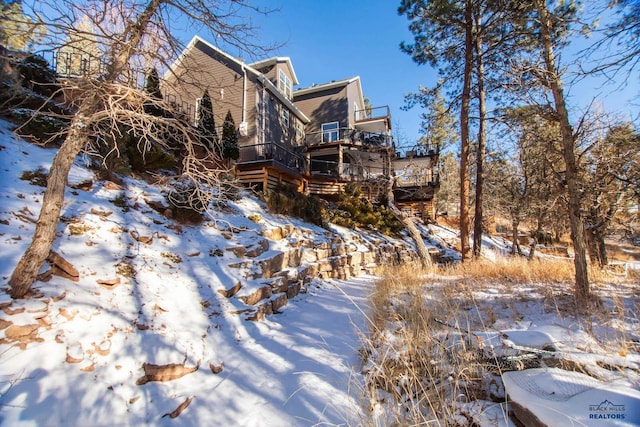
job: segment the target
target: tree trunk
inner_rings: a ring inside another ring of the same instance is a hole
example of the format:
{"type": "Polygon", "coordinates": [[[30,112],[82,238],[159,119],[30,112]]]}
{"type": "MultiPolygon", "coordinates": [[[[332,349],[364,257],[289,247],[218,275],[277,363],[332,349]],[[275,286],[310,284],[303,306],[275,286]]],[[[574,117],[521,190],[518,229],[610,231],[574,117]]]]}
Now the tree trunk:
{"type": "Polygon", "coordinates": [[[476,55],[478,87],[479,117],[478,142],[476,160],[476,184],[474,225],[473,252],[474,258],[480,258],[482,246],[483,222],[483,200],[484,178],[484,167],[486,151],[486,94],[484,84],[484,65],[482,53],[482,36],[480,31],[481,21],[481,17],[477,15],[476,22],[475,51],[476,55]]]}
{"type": "Polygon", "coordinates": [[[519,221],[516,217],[512,217],[512,252],[511,250],[512,255],[521,254],[521,251],[518,238],[518,229],[519,221]]]}
{"type": "Polygon", "coordinates": [[[469,110],[471,91],[471,83],[473,60],[473,33],[472,4],[471,0],[466,0],[465,5],[465,54],[464,77],[460,117],[461,126],[460,175],[460,229],[461,251],[462,261],[470,259],[469,234],[469,173],[468,169],[469,149],[469,110]]]}
{"type": "Polygon", "coordinates": [[[72,121],[67,137],[54,158],[50,171],[40,213],[32,241],[14,269],[9,281],[11,289],[9,294],[14,298],[23,298],[28,292],[51,249],[55,237],[56,229],[64,199],[64,194],[68,174],[75,158],[88,140],[91,122],[95,113],[99,112],[102,108],[100,96],[101,83],[107,85],[115,81],[125,68],[140,42],[152,17],[158,9],[163,0],[150,0],[145,9],[139,16],[136,22],[130,22],[123,34],[126,39],[113,46],[111,61],[102,82],[98,81],[90,93],[86,95],[72,121]]]}
{"type": "Polygon", "coordinates": [[[562,87],[556,66],[551,35],[552,30],[549,13],[543,0],[534,0],[540,18],[544,60],[547,72],[547,78],[553,95],[556,111],[559,117],[562,140],[562,151],[566,169],[565,175],[568,194],[568,205],[571,234],[574,249],[575,281],[575,296],[579,306],[590,298],[590,292],[584,236],[584,226],[581,211],[579,179],[575,154],[575,142],[572,128],[570,124],[562,87]]]}
{"type": "Polygon", "coordinates": [[[607,255],[604,234],[598,227],[585,227],[585,234],[589,257],[592,263],[593,264],[597,263],[601,268],[608,265],[608,257],[607,255]]]}
{"type": "Polygon", "coordinates": [[[386,161],[388,162],[387,168],[388,172],[387,189],[386,187],[387,199],[387,204],[389,209],[392,213],[404,226],[414,242],[416,249],[416,251],[424,268],[428,268],[432,266],[432,260],[421,234],[415,225],[412,219],[395,206],[395,199],[393,191],[395,180],[395,174],[391,167],[391,160],[390,153],[387,153],[386,161]]]}
{"type": "Polygon", "coordinates": [[[49,174],[46,190],[44,194],[42,206],[32,241],[30,245],[16,266],[10,278],[9,283],[11,288],[10,295],[14,298],[23,298],[35,280],[44,262],[48,256],[54,241],[59,217],[62,208],[67,177],[74,160],[86,142],[88,134],[88,129],[85,125],[85,119],[93,112],[89,111],[95,102],[95,96],[85,100],[73,120],[67,137],[54,158],[49,174]]]}

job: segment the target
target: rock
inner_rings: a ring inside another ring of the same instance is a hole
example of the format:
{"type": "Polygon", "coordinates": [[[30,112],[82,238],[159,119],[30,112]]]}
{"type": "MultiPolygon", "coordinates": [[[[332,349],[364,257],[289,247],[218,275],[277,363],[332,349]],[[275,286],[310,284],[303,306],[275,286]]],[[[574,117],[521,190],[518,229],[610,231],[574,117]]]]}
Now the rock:
{"type": "Polygon", "coordinates": [[[286,268],[274,274],[274,277],[279,278],[283,278],[286,282],[286,284],[292,283],[298,280],[299,276],[299,273],[297,268],[286,268]]]}
{"type": "Polygon", "coordinates": [[[259,321],[264,320],[265,316],[273,314],[273,311],[271,301],[266,301],[257,307],[251,316],[247,317],[246,320],[251,321],[259,321]]]}
{"type": "Polygon", "coordinates": [[[148,363],[144,363],[143,368],[145,375],[140,378],[136,381],[136,385],[142,385],[151,381],[164,382],[178,379],[199,369],[199,364],[191,368],[184,367],[184,364],[178,364],[174,363],[165,365],[157,365],[148,363]]]}
{"type": "Polygon", "coordinates": [[[255,258],[269,250],[269,242],[265,239],[261,239],[255,244],[249,247],[247,251],[246,252],[246,256],[248,257],[255,258]]]}
{"type": "Polygon", "coordinates": [[[242,287],[242,286],[241,282],[237,282],[234,286],[228,289],[219,289],[218,292],[219,293],[227,298],[229,298],[235,295],[242,287]]]}
{"type": "Polygon", "coordinates": [[[282,228],[278,227],[270,229],[267,229],[262,231],[262,236],[268,239],[276,241],[282,240],[284,237],[282,228]]]}
{"type": "Polygon", "coordinates": [[[272,294],[287,292],[288,286],[287,282],[284,277],[276,277],[271,284],[272,294]]]}
{"type": "Polygon", "coordinates": [[[272,310],[273,313],[278,313],[280,309],[288,304],[288,299],[286,294],[281,294],[276,297],[272,298],[271,302],[272,310]]]}
{"type": "Polygon", "coordinates": [[[243,246],[236,246],[227,248],[226,247],[226,251],[229,251],[233,253],[236,257],[240,258],[244,258],[244,257],[246,253],[246,248],[243,246]]]}
{"type": "Polygon", "coordinates": [[[98,279],[96,280],[97,284],[106,289],[115,289],[121,282],[120,278],[115,278],[111,279],[98,279]]]}
{"type": "Polygon", "coordinates": [[[301,263],[310,263],[315,262],[319,259],[318,258],[316,251],[313,249],[307,248],[302,248],[301,253],[301,263]]]}
{"type": "Polygon", "coordinates": [[[64,277],[77,282],[79,279],[79,273],[77,269],[70,263],[57,253],[55,251],[51,251],[48,256],[47,260],[52,267],[52,274],[59,276],[64,277]]]}
{"type": "Polygon", "coordinates": [[[287,291],[287,298],[289,299],[293,298],[299,294],[301,288],[302,282],[300,281],[297,282],[289,285],[287,291]]]}
{"type": "Polygon", "coordinates": [[[239,299],[243,302],[248,305],[256,305],[260,300],[271,297],[271,286],[263,286],[252,293],[248,295],[244,296],[240,296],[239,299]]]}
{"type": "Polygon", "coordinates": [[[279,252],[269,258],[259,261],[258,264],[260,267],[262,273],[260,277],[265,278],[271,278],[277,272],[281,270],[285,267],[285,252],[279,252]]]}

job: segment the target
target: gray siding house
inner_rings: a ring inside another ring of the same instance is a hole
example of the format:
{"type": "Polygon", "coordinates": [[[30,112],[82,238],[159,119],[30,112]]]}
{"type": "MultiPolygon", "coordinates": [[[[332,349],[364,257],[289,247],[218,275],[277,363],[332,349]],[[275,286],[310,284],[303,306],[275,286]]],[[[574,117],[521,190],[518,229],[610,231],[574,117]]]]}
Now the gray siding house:
{"type": "Polygon", "coordinates": [[[391,119],[388,107],[373,108],[365,104],[360,78],[356,77],[313,86],[295,91],[293,99],[295,104],[311,120],[306,129],[306,154],[309,167],[309,190],[311,194],[326,195],[337,195],[347,183],[358,182],[363,188],[366,195],[374,200],[379,197],[383,186],[379,178],[388,176],[390,157],[393,152],[393,143],[390,135],[391,119]]]}
{"type": "Polygon", "coordinates": [[[231,111],[239,134],[240,156],[235,165],[235,173],[240,182],[264,191],[285,184],[295,186],[299,192],[335,199],[348,183],[357,182],[370,200],[375,201],[386,191],[386,183],[393,171],[403,176],[396,181],[394,192],[398,205],[414,214],[432,216],[433,198],[437,189],[437,152],[397,152],[391,135],[391,118],[388,106],[374,107],[365,103],[360,76],[295,90],[299,82],[289,57],[274,57],[249,64],[226,53],[196,35],[164,76],[162,85],[165,98],[195,123],[199,112],[199,101],[206,88],[212,100],[216,125],[221,126],[227,111],[231,111]]]}
{"type": "Polygon", "coordinates": [[[291,94],[297,79],[290,58],[274,58],[249,65],[224,52],[196,35],[164,76],[163,89],[165,98],[196,123],[200,99],[207,88],[212,101],[216,125],[221,126],[227,111],[230,111],[238,128],[240,155],[236,166],[238,178],[245,184],[251,184],[263,189],[285,182],[303,190],[304,158],[301,154],[304,143],[304,127],[311,120],[291,102],[291,94]]]}

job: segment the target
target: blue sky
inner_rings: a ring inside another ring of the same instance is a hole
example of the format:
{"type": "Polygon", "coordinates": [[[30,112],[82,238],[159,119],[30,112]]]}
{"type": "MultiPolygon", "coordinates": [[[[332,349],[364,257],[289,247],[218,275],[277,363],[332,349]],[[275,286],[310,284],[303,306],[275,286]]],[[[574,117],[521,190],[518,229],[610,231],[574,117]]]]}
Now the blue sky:
{"type": "MultiPolygon", "coordinates": [[[[279,10],[264,17],[254,17],[254,24],[258,26],[257,41],[263,45],[284,45],[274,51],[270,56],[290,56],[300,83],[300,88],[355,76],[361,77],[364,94],[369,98],[374,106],[390,105],[393,117],[394,135],[399,131],[411,145],[419,138],[420,117],[421,111],[417,108],[402,112],[405,94],[417,91],[419,86],[433,86],[438,79],[437,72],[428,66],[415,64],[408,55],[400,51],[399,44],[402,40],[412,41],[406,17],[397,15],[398,0],[261,0],[256,3],[266,8],[279,10]]],[[[587,78],[567,91],[569,105],[574,108],[572,119],[577,120],[581,110],[596,96],[603,104],[605,109],[617,111],[628,118],[638,116],[640,87],[637,72],[630,77],[626,87],[620,89],[619,82],[603,86],[596,78],[587,78]],[[630,106],[628,102],[634,98],[635,106],[630,106]]],[[[563,57],[564,64],[570,62],[570,55],[566,52],[563,57]]],[[[233,56],[242,56],[241,52],[229,51],[233,56]]]]}
{"type": "Polygon", "coordinates": [[[360,75],[364,93],[375,106],[390,105],[395,135],[397,125],[412,142],[419,138],[419,110],[415,109],[405,112],[400,109],[404,104],[404,95],[417,90],[420,84],[425,86],[435,84],[438,75],[429,67],[416,65],[409,56],[400,51],[399,45],[402,40],[410,40],[411,36],[407,28],[408,21],[397,14],[398,1],[330,0],[317,1],[303,0],[277,0],[265,2],[270,8],[280,9],[258,22],[260,36],[265,43],[285,43],[283,47],[275,51],[278,56],[290,56],[300,83],[299,88],[360,75]]]}

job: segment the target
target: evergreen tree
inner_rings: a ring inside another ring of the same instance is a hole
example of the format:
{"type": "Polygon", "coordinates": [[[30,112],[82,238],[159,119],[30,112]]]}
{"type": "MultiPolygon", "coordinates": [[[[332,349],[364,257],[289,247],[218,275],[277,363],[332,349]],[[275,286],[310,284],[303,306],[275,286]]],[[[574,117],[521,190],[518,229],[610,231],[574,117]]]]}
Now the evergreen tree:
{"type": "Polygon", "coordinates": [[[439,71],[451,81],[461,85],[460,92],[460,228],[461,253],[463,261],[470,258],[469,235],[469,159],[470,136],[469,120],[474,52],[473,37],[473,2],[469,0],[440,0],[427,2],[423,0],[402,0],[398,13],[407,17],[410,22],[409,28],[414,38],[414,44],[402,42],[400,46],[401,50],[410,55],[417,64],[429,64],[434,67],[442,67],[439,71]]]}
{"type": "Polygon", "coordinates": [[[222,157],[226,160],[237,160],[239,157],[239,152],[238,137],[234,121],[230,110],[228,110],[223,124],[222,137],[222,157]]]}
{"type": "Polygon", "coordinates": [[[9,49],[24,50],[28,49],[31,44],[38,41],[43,36],[43,29],[39,28],[35,28],[34,21],[23,13],[21,0],[0,0],[0,45],[9,49]]]}
{"type": "Polygon", "coordinates": [[[151,95],[152,98],[160,100],[164,98],[163,97],[160,88],[160,82],[158,72],[154,66],[149,72],[147,76],[145,87],[146,92],[151,95]]]}
{"type": "Polygon", "coordinates": [[[203,144],[213,149],[215,148],[218,140],[217,135],[213,110],[212,102],[207,88],[200,100],[197,124],[198,129],[201,135],[203,144]]]}
{"type": "Polygon", "coordinates": [[[580,178],[578,174],[578,159],[576,155],[576,141],[569,117],[569,111],[566,104],[563,82],[561,78],[562,69],[557,60],[557,52],[566,42],[566,37],[570,31],[572,24],[577,24],[577,8],[574,2],[560,2],[555,9],[550,9],[544,0],[534,0],[534,5],[538,15],[536,20],[539,25],[538,44],[543,62],[544,79],[543,84],[552,95],[554,111],[559,124],[562,144],[562,150],[565,166],[564,177],[566,184],[571,237],[574,249],[575,283],[575,296],[578,303],[585,304],[591,296],[588,274],[584,233],[584,223],[581,205],[580,178]]]}
{"type": "Polygon", "coordinates": [[[156,101],[162,101],[163,97],[160,88],[160,82],[157,69],[154,66],[149,72],[146,79],[145,88],[146,93],[150,95],[150,99],[145,103],[144,108],[146,113],[154,116],[161,117],[163,116],[163,109],[158,105],[156,101]]]}

